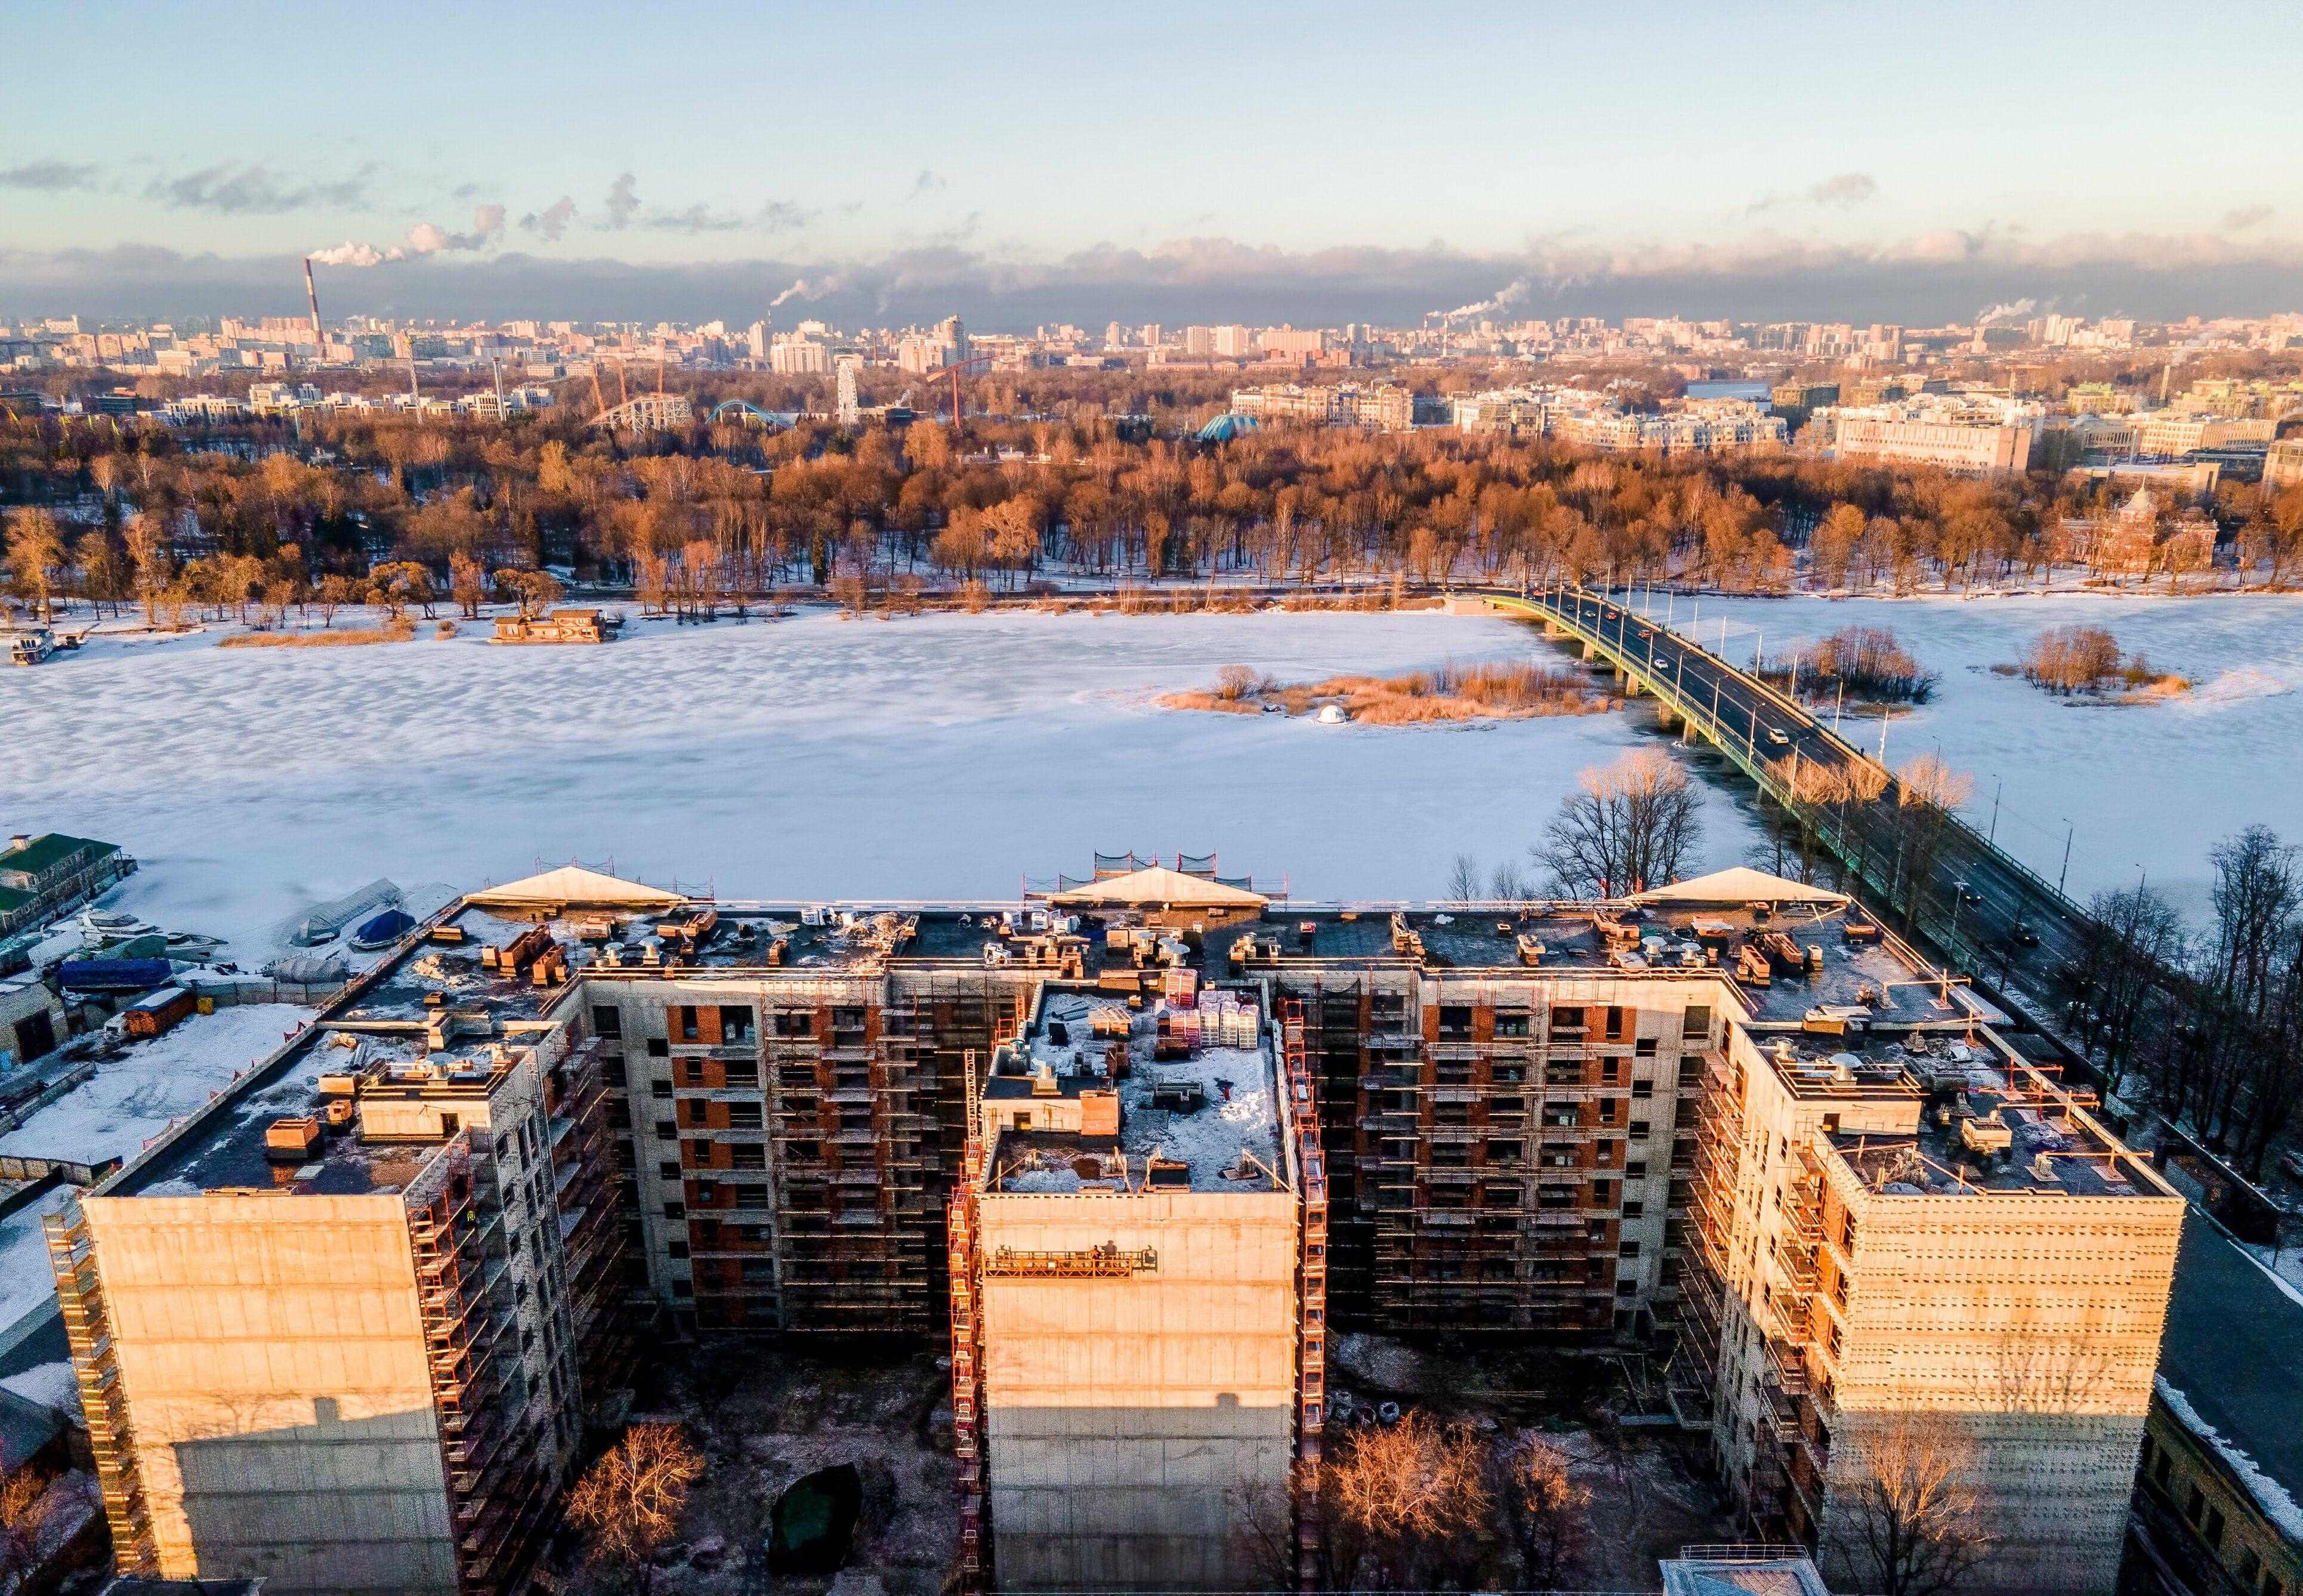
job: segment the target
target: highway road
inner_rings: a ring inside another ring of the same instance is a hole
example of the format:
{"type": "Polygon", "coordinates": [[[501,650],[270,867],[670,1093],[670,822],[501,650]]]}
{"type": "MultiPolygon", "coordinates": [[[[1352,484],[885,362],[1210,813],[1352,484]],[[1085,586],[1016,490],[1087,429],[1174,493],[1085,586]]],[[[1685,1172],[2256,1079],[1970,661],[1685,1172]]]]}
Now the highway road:
{"type": "MultiPolygon", "coordinates": [[[[1924,881],[1902,882],[1894,903],[1885,901],[1908,832],[1896,799],[1902,789],[1890,774],[1887,791],[1875,804],[1844,804],[1816,812],[1824,838],[1873,885],[1866,899],[1901,916],[1956,967],[1996,984],[2044,992],[2050,971],[2079,949],[2087,916],[2078,907],[1961,821],[1940,829],[1924,881]]],[[[1527,608],[1566,624],[1613,666],[1629,665],[1643,685],[1756,781],[1762,766],[1796,759],[1846,774],[1860,766],[1880,767],[1815,714],[1658,621],[1590,590],[1570,587],[1518,594],[1499,590],[1485,595],[1506,609],[1527,608]]]]}

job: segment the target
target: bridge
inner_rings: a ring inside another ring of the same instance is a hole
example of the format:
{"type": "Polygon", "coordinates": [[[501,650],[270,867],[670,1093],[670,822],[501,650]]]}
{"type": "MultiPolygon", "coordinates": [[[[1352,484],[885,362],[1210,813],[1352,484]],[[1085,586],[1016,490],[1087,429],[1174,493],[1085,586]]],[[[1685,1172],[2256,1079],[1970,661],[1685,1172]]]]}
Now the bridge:
{"type": "Polygon", "coordinates": [[[1576,584],[1556,584],[1522,594],[1484,590],[1480,595],[1497,611],[1534,620],[1554,639],[1581,647],[1583,656],[1610,667],[1628,695],[1652,697],[1664,724],[1706,741],[1842,863],[1872,901],[1897,915],[1956,967],[2006,984],[2019,973],[2036,978],[2078,951],[2090,918],[2083,908],[1956,815],[1910,802],[1900,780],[1788,695],[1622,603],[1576,584]]]}

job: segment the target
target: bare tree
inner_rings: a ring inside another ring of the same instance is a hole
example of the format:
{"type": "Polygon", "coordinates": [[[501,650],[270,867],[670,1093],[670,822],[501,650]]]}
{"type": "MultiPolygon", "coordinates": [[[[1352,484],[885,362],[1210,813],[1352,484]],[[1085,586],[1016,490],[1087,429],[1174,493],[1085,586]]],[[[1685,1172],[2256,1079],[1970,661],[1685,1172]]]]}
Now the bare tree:
{"type": "Polygon", "coordinates": [[[653,1556],[674,1534],[691,1485],[704,1472],[704,1460],[679,1425],[661,1423],[635,1424],[588,1469],[568,1496],[567,1519],[590,1536],[589,1560],[603,1568],[621,1573],[628,1588],[646,1592],[652,1583],[653,1556]]]}
{"type": "Polygon", "coordinates": [[[36,1570],[41,1556],[44,1540],[57,1507],[57,1499],[48,1490],[53,1478],[28,1467],[13,1469],[0,1484],[0,1589],[14,1590],[36,1570]]]}
{"type": "Polygon", "coordinates": [[[1607,766],[1586,768],[1531,854],[1551,872],[1553,892],[1565,898],[1623,896],[1674,880],[1700,837],[1700,796],[1682,766],[1667,754],[1651,748],[1628,752],[1607,766]]]}
{"type": "Polygon", "coordinates": [[[1443,1424],[1419,1412],[1410,1412],[1395,1425],[1353,1431],[1323,1463],[1318,1485],[1333,1574],[1351,1583],[1362,1562],[1372,1561],[1379,1589],[1431,1588],[1476,1569],[1481,1541],[1492,1521],[1493,1499],[1483,1465],[1483,1449],[1467,1423],[1443,1424]]]}
{"type": "Polygon", "coordinates": [[[1455,856],[1445,895],[1449,899],[1461,902],[1480,899],[1481,893],[1481,882],[1478,862],[1471,853],[1464,852],[1455,856]]]}
{"type": "Polygon", "coordinates": [[[1834,1482],[1834,1543],[1862,1589],[1884,1596],[1944,1596],[1956,1590],[1990,1553],[1994,1545],[1970,1480],[1975,1457],[1974,1444],[1940,1414],[1898,1414],[1874,1433],[1847,1436],[1854,1468],[1844,1482],[1834,1482]]]}
{"type": "Polygon", "coordinates": [[[1559,1589],[1589,1538],[1590,1491],[1569,1478],[1567,1455],[1539,1435],[1501,1458],[1497,1495],[1504,1520],[1522,1560],[1523,1583],[1531,1589],[1559,1589]]]}

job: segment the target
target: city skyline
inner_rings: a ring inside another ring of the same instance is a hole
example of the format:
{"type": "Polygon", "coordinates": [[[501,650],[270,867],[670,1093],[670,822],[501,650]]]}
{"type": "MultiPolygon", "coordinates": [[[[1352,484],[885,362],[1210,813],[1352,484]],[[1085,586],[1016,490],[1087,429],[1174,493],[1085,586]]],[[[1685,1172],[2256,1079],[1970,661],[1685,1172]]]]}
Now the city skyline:
{"type": "MultiPolygon", "coordinates": [[[[2076,38],[2029,18],[1954,12],[1927,30],[1840,12],[1785,8],[1691,16],[1659,38],[1567,14],[1503,18],[1438,41],[1396,16],[1342,7],[1312,28],[1252,6],[1196,13],[1197,26],[1013,10],[924,47],[925,18],[899,5],[830,19],[715,19],[709,36],[510,13],[416,18],[416,37],[455,40],[460,67],[375,72],[350,15],[243,6],[197,18],[146,9],[93,30],[138,42],[103,72],[33,74],[0,183],[0,312],[181,316],[292,310],[299,258],[317,253],[344,310],[399,314],[749,317],[787,288],[809,315],[899,323],[957,310],[990,329],[1068,320],[1396,321],[1501,296],[1523,316],[1640,313],[1945,321],[2021,298],[2096,315],[2250,314],[2292,308],[2303,250],[2276,199],[2303,188],[2303,117],[2281,80],[2299,23],[2268,10],[2249,19],[2248,48],[2139,9],[2076,38]],[[216,53],[261,95],[204,97],[182,139],[159,139],[145,112],[216,53]],[[2216,81],[2213,132],[2129,131],[2117,112],[2164,103],[2167,81],[2216,81]]],[[[17,32],[25,60],[86,55],[89,25],[29,17],[17,32]]]]}

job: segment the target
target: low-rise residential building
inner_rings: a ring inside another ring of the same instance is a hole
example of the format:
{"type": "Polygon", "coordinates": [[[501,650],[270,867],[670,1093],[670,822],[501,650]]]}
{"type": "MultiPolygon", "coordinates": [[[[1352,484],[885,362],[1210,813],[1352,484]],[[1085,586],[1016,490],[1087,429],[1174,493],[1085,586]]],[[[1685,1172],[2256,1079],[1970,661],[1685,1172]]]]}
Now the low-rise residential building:
{"type": "Polygon", "coordinates": [[[2185,1219],[2177,1288],[2170,1305],[2135,1496],[2138,1533],[2155,1558],[2172,1568],[2189,1589],[2219,1596],[2294,1596],[2303,1586],[2303,1305],[2207,1216],[2194,1212],[2185,1219]]]}
{"type": "Polygon", "coordinates": [[[89,901],[136,870],[138,862],[117,845],[60,833],[15,836],[0,854],[0,938],[46,924],[89,901]]]}
{"type": "Polygon", "coordinates": [[[2274,492],[2303,485],[2303,432],[2273,443],[2266,452],[2263,478],[2264,486],[2274,492]]]}

